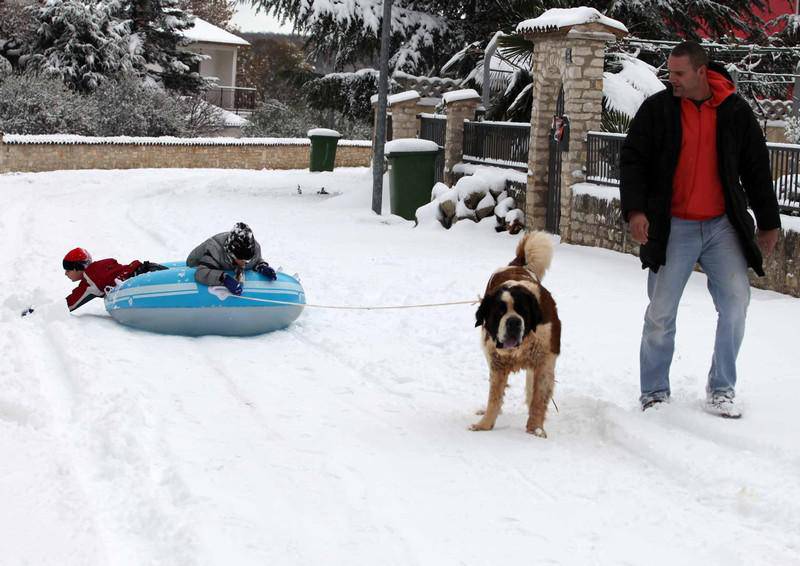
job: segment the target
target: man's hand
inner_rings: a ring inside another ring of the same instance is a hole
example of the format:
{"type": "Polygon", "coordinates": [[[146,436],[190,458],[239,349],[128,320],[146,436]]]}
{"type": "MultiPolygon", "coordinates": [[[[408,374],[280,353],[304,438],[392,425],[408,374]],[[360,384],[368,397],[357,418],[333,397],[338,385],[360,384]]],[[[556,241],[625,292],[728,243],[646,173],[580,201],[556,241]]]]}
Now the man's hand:
{"type": "Polygon", "coordinates": [[[649,222],[645,214],[640,211],[634,211],[630,213],[629,218],[630,233],[633,240],[642,245],[647,243],[648,239],[649,222]]]}
{"type": "Polygon", "coordinates": [[[262,261],[255,266],[253,270],[259,273],[268,279],[268,280],[273,281],[277,279],[276,271],[266,262],[262,261]]]}
{"type": "Polygon", "coordinates": [[[768,257],[773,251],[777,242],[779,234],[779,229],[775,229],[762,231],[760,229],[757,234],[757,243],[764,257],[768,257]]]}

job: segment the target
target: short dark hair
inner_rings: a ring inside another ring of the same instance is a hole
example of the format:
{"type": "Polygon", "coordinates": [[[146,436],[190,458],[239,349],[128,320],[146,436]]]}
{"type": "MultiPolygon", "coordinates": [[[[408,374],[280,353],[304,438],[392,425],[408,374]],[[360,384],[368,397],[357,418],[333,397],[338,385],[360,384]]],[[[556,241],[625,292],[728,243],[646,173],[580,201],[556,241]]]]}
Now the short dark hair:
{"type": "Polygon", "coordinates": [[[709,63],[709,58],[707,53],[701,45],[693,41],[686,41],[675,46],[671,52],[671,55],[677,57],[688,56],[692,65],[695,70],[702,66],[707,66],[709,63]]]}

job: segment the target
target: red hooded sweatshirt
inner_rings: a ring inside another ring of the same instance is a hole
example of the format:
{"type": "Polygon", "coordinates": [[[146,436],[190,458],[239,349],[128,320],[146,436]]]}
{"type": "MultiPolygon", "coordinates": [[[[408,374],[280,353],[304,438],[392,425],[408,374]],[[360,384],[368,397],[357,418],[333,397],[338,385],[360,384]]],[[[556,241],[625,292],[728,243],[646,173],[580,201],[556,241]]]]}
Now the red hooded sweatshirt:
{"type": "Polygon", "coordinates": [[[719,173],[716,137],[717,131],[717,107],[729,96],[735,92],[735,86],[720,73],[713,71],[708,71],[707,75],[712,97],[698,106],[694,101],[685,98],[681,99],[682,142],[678,164],[673,179],[673,190],[671,212],[673,216],[691,220],[705,220],[720,216],[725,213],[725,205],[719,173]]]}

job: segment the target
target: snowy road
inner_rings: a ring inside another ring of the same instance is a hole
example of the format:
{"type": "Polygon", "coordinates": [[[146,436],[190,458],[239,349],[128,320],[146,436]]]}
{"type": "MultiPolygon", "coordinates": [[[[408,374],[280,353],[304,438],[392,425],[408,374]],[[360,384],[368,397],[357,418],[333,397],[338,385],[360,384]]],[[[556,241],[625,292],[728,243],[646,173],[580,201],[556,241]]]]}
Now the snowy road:
{"type": "Polygon", "coordinates": [[[201,240],[242,220],[250,223],[270,263],[300,275],[310,303],[376,305],[468,300],[482,292],[489,273],[512,258],[517,237],[495,233],[489,224],[460,223],[449,231],[410,227],[410,223],[369,213],[370,171],[346,168],[333,174],[206,170],[57,172],[0,176],[0,221],[7,274],[0,286],[0,564],[69,565],[458,565],[575,564],[800,565],[800,472],[798,351],[800,300],[754,289],[747,334],[740,358],[739,398],[746,414],[739,422],[712,418],[699,410],[716,319],[702,274],[692,275],[679,315],[672,404],[648,415],[638,411],[638,345],[645,299],[644,275],[636,258],[598,249],[559,245],[546,283],[558,302],[564,329],[555,399],[560,411],[549,413],[547,441],[524,433],[523,376],[512,377],[504,410],[493,433],[467,431],[488,392],[488,375],[474,326],[474,307],[361,312],[308,309],[289,330],[251,338],[181,338],[134,331],[114,323],[97,299],[70,316],[60,304],[71,287],[60,268],[60,257],[73,246],[86,246],[96,258],[180,260],[201,240]],[[23,319],[17,315],[28,303],[37,305],[36,313],[23,319]],[[315,194],[323,185],[332,197],[315,194]]]}

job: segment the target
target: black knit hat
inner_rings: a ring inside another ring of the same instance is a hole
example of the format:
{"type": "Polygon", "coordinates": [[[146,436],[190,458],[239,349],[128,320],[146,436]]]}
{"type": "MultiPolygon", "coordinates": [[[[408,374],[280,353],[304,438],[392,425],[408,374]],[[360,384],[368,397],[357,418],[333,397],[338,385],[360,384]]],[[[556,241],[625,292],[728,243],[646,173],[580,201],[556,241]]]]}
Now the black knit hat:
{"type": "Polygon", "coordinates": [[[244,223],[238,222],[228,235],[224,245],[225,250],[236,259],[245,260],[251,260],[255,254],[255,240],[251,229],[244,223]]]}

